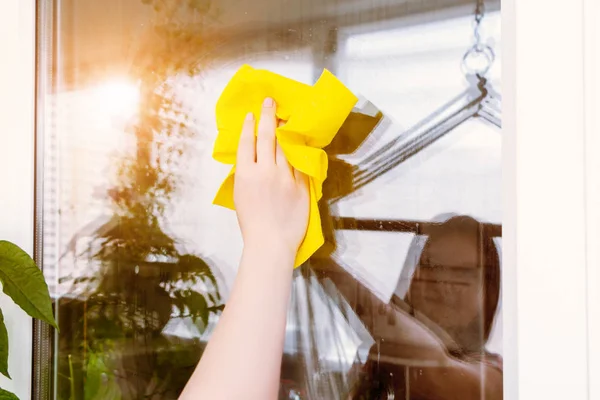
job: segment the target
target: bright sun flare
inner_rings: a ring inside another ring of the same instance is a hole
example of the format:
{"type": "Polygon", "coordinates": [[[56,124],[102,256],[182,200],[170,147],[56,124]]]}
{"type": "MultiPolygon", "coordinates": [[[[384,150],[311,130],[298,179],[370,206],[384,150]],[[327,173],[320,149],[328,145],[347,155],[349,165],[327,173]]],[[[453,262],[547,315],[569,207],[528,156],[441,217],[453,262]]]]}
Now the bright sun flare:
{"type": "Polygon", "coordinates": [[[124,79],[114,79],[102,83],[94,87],[93,91],[93,95],[96,105],[98,111],[105,113],[108,118],[123,118],[128,119],[137,113],[139,104],[140,93],[137,85],[124,79]]]}

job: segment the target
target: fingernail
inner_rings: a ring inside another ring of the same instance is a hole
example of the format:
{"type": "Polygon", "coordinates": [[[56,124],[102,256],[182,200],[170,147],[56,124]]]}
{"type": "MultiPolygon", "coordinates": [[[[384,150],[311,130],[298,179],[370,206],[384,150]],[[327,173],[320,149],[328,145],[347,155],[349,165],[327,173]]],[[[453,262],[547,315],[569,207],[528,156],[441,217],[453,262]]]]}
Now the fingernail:
{"type": "Polygon", "coordinates": [[[250,112],[246,115],[245,119],[246,121],[250,121],[254,119],[253,114],[254,113],[250,112]]]}
{"type": "Polygon", "coordinates": [[[263,106],[265,107],[269,107],[267,108],[273,107],[274,103],[273,99],[268,97],[264,99],[263,106]]]}

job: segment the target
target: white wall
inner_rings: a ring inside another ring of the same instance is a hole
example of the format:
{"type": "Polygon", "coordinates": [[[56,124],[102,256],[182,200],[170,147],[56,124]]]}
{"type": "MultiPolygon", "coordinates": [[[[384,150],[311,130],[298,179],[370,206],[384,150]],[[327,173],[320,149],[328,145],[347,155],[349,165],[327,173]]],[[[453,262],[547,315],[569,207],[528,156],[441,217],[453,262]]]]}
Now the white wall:
{"type": "MultiPolygon", "coordinates": [[[[34,49],[35,37],[34,0],[0,0],[0,52],[1,56],[0,69],[0,238],[14,242],[31,254],[33,250],[34,154],[34,49]]],[[[3,312],[9,335],[9,371],[12,381],[0,376],[0,387],[13,392],[22,400],[31,398],[32,320],[5,295],[0,294],[0,307],[3,312]]]]}
{"type": "Polygon", "coordinates": [[[598,354],[591,355],[589,344],[598,340],[589,336],[588,301],[598,297],[598,284],[591,281],[593,271],[598,278],[597,253],[590,249],[593,233],[598,237],[597,229],[590,226],[592,215],[598,221],[598,190],[593,197],[589,189],[598,186],[591,181],[593,163],[597,170],[598,146],[591,147],[593,119],[585,116],[591,112],[592,89],[588,81],[591,77],[589,58],[591,49],[600,45],[598,41],[593,43],[586,29],[599,18],[587,15],[595,0],[577,0],[562,2],[505,0],[503,4],[503,39],[505,119],[504,166],[504,187],[505,213],[504,236],[505,264],[515,267],[506,271],[505,288],[509,282],[513,290],[505,292],[505,397],[510,398],[531,399],[598,399],[597,391],[591,396],[592,375],[588,367],[595,358],[596,381],[598,354]]]}
{"type": "Polygon", "coordinates": [[[584,41],[585,57],[584,61],[585,75],[585,111],[586,178],[587,241],[588,323],[589,361],[588,377],[589,381],[589,400],[600,400],[600,251],[600,115],[598,111],[600,107],[600,28],[597,23],[600,18],[600,3],[596,0],[584,0],[584,41]]]}

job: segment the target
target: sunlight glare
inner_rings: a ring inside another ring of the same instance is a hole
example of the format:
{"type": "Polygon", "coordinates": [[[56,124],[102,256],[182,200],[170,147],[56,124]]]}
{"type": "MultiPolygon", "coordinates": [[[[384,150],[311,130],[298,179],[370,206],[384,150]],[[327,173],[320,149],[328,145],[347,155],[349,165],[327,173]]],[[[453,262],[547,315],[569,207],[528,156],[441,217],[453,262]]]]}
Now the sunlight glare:
{"type": "Polygon", "coordinates": [[[138,111],[140,96],[139,88],[136,84],[124,79],[115,79],[106,81],[96,86],[93,91],[97,110],[105,114],[109,118],[128,119],[134,116],[138,111]]]}

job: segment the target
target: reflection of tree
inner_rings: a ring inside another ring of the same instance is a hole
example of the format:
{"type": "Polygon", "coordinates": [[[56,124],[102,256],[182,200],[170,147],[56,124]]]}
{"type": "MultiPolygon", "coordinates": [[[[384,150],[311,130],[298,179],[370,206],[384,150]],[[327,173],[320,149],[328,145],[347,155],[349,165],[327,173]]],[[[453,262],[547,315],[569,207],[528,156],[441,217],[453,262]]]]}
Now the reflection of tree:
{"type": "Polygon", "coordinates": [[[160,334],[174,313],[181,317],[190,317],[201,332],[207,327],[210,314],[220,312],[222,306],[216,280],[208,264],[198,256],[181,253],[175,240],[164,231],[165,212],[178,187],[182,158],[194,132],[188,127],[186,110],[176,93],[177,78],[182,75],[196,75],[199,69],[198,58],[202,51],[199,19],[181,17],[192,15],[205,18],[210,9],[207,0],[141,0],[153,7],[153,23],[140,42],[134,56],[131,76],[140,86],[139,115],[131,130],[137,140],[135,157],[123,159],[118,169],[118,184],[107,193],[113,210],[111,219],[95,231],[84,254],[91,264],[99,267],[95,276],[80,278],[73,283],[79,294],[75,300],[62,300],[59,313],[62,333],[60,337],[59,384],[60,398],[85,399],[106,398],[109,392],[111,398],[135,399],[175,398],[184,385],[199,357],[199,347],[179,346],[160,334]]]}

